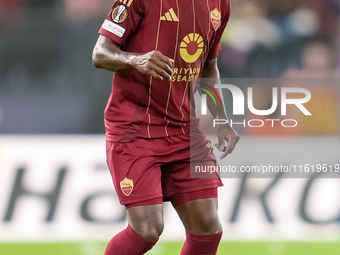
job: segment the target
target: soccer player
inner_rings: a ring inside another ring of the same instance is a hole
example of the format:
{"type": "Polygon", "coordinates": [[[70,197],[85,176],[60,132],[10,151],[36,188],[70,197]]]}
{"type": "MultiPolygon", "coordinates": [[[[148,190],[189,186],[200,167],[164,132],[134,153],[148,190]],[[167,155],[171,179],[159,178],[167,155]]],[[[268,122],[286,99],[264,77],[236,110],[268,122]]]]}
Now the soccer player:
{"type": "MultiPolygon", "coordinates": [[[[215,255],[222,235],[222,228],[217,211],[217,187],[223,185],[218,175],[213,178],[190,178],[190,165],[215,166],[216,160],[211,151],[211,145],[199,128],[194,113],[194,103],[190,99],[195,90],[190,84],[193,79],[201,77],[219,80],[219,73],[216,59],[220,50],[220,39],[229,18],[230,10],[230,0],[116,0],[109,14],[99,30],[99,37],[93,52],[93,62],[96,67],[115,72],[113,80],[112,92],[105,110],[106,143],[107,161],[120,203],[125,206],[129,224],[127,228],[113,237],[107,246],[105,255],[135,255],[144,254],[154,246],[163,230],[163,201],[170,201],[173,205],[184,225],[186,232],[186,239],[180,255],[215,255]]],[[[232,152],[240,137],[227,123],[219,126],[217,131],[218,141],[216,145],[223,153],[221,158],[232,152]]],[[[208,99],[208,107],[215,118],[227,119],[223,106],[214,104],[208,99]]]]}

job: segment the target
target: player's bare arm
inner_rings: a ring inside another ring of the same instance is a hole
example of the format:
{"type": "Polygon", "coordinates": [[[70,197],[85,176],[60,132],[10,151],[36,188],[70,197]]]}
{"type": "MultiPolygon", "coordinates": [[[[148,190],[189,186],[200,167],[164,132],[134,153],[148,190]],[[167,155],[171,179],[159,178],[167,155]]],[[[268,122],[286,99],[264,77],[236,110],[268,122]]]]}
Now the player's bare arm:
{"type": "MultiPolygon", "coordinates": [[[[218,143],[214,145],[221,151],[224,151],[220,158],[222,159],[232,152],[240,138],[239,134],[227,123],[223,125],[218,125],[217,135],[218,139],[218,143]],[[227,141],[227,146],[225,145],[225,141],[227,141]]],[[[220,76],[217,64],[217,58],[213,59],[207,59],[203,68],[201,78],[207,78],[214,79],[214,84],[220,84],[220,76]]],[[[207,105],[209,110],[215,119],[227,119],[224,107],[218,104],[216,106],[211,98],[207,96],[207,105]]],[[[221,90],[217,90],[221,97],[223,101],[221,90]]],[[[206,93],[202,92],[200,91],[202,93],[206,93]]]]}
{"type": "Polygon", "coordinates": [[[95,67],[105,69],[111,71],[115,71],[134,68],[140,72],[144,74],[148,75],[158,80],[162,80],[165,79],[170,80],[172,75],[172,70],[173,60],[167,57],[160,52],[156,50],[144,54],[138,53],[134,53],[122,51],[119,46],[119,45],[110,39],[102,35],[100,35],[94,48],[92,58],[93,63],[95,67]]]}

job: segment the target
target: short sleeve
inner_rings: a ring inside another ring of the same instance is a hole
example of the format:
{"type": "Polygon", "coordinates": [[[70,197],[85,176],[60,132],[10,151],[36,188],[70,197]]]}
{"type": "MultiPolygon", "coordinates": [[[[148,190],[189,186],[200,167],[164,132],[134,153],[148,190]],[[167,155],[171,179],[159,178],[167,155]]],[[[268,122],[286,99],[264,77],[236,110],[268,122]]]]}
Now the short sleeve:
{"type": "Polygon", "coordinates": [[[144,15],[144,9],[143,0],[115,0],[114,4],[108,15],[104,21],[98,33],[114,41],[120,45],[136,30],[138,26],[140,21],[144,15]]]}
{"type": "Polygon", "coordinates": [[[212,59],[217,58],[221,49],[220,41],[226,26],[229,20],[230,14],[230,9],[231,11],[230,5],[230,1],[224,1],[226,2],[226,6],[224,12],[222,12],[223,15],[221,19],[221,24],[219,28],[217,29],[215,39],[212,46],[211,47],[207,58],[210,59],[212,59]]]}

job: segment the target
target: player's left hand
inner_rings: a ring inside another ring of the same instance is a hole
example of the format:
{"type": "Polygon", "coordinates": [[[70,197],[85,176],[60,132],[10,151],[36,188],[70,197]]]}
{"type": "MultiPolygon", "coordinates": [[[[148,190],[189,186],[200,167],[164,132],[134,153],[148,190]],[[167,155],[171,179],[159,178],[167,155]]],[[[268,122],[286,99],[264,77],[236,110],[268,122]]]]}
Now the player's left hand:
{"type": "Polygon", "coordinates": [[[233,151],[236,145],[240,138],[240,136],[228,123],[226,124],[222,124],[218,125],[217,133],[218,141],[219,142],[214,145],[216,146],[218,150],[223,151],[223,153],[220,158],[221,159],[225,158],[225,157],[233,151]],[[225,141],[227,141],[227,146],[225,145],[225,141]]]}

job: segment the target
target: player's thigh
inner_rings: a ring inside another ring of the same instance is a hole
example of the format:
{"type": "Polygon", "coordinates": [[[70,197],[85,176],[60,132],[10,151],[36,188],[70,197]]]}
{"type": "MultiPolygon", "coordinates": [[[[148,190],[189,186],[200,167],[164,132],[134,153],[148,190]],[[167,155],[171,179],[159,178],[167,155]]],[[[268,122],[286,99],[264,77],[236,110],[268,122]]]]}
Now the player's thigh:
{"type": "Polygon", "coordinates": [[[222,226],[218,214],[218,198],[207,198],[203,199],[198,199],[189,201],[175,207],[178,214],[185,227],[187,233],[193,235],[209,235],[218,233],[222,232],[222,226]]]}
{"type": "Polygon", "coordinates": [[[139,206],[134,207],[130,207],[126,209],[127,214],[129,223],[133,230],[147,240],[152,241],[156,241],[161,234],[163,230],[164,226],[163,217],[163,204],[157,204],[153,205],[139,206]]]}
{"type": "Polygon", "coordinates": [[[155,160],[151,150],[150,149],[151,145],[143,140],[137,139],[136,141],[129,143],[125,143],[107,142],[107,161],[117,195],[121,204],[130,207],[138,205],[151,205],[147,203],[156,204],[162,203],[162,198],[161,175],[160,167],[155,160]],[[158,199],[156,202],[153,200],[158,199]]]}

